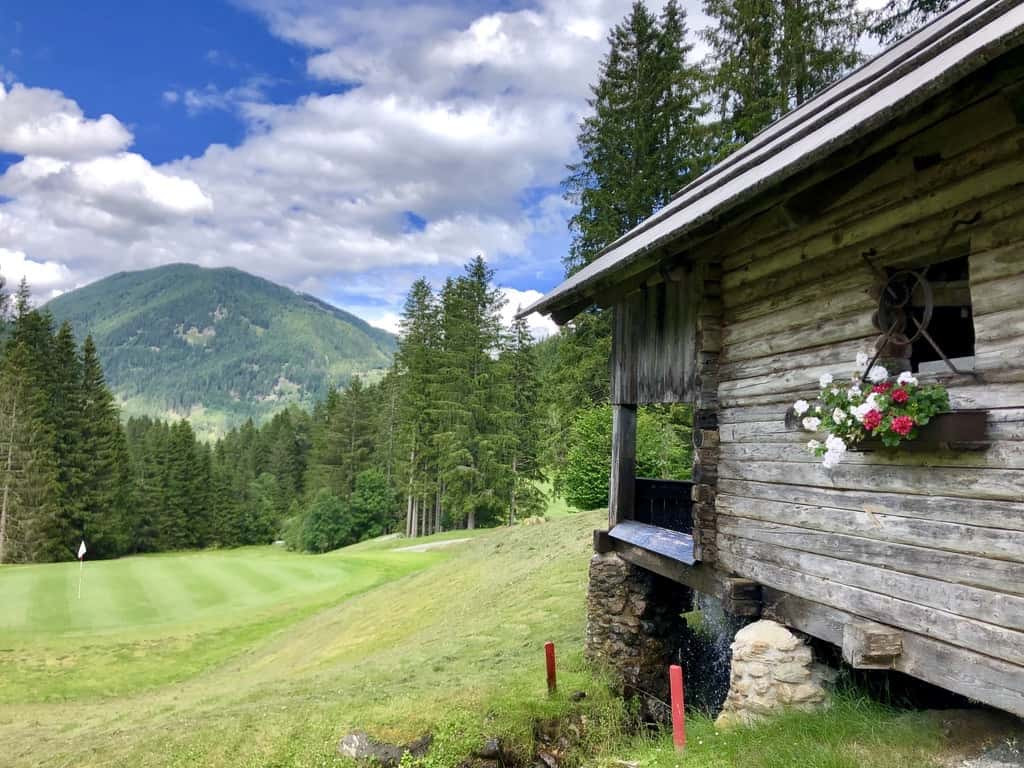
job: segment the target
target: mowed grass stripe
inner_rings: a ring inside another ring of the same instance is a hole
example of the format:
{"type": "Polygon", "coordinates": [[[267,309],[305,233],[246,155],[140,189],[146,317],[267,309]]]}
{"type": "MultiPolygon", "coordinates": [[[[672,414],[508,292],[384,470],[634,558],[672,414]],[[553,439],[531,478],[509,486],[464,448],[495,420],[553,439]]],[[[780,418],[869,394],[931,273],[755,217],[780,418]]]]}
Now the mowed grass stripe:
{"type": "Polygon", "coordinates": [[[53,564],[36,571],[36,579],[29,593],[28,620],[31,626],[41,632],[53,634],[66,632],[73,628],[71,619],[70,600],[76,596],[78,563],[67,563],[53,564]]]}
{"type": "Polygon", "coordinates": [[[167,559],[163,563],[168,574],[167,578],[174,579],[184,590],[188,599],[187,609],[181,615],[199,613],[214,607],[226,607],[237,594],[237,589],[230,578],[225,578],[223,564],[219,560],[196,555],[167,559]]]}
{"type": "Polygon", "coordinates": [[[142,583],[150,596],[150,600],[158,606],[159,623],[175,623],[188,621],[205,608],[217,607],[216,598],[225,594],[207,578],[195,575],[194,556],[168,557],[142,558],[144,570],[142,583]]]}
{"type": "Polygon", "coordinates": [[[71,597],[71,618],[74,631],[95,630],[122,625],[127,622],[135,623],[135,619],[132,615],[124,613],[123,601],[125,587],[131,588],[130,579],[126,579],[126,569],[115,565],[113,561],[86,562],[81,571],[82,590],[80,600],[77,593],[77,577],[74,593],[71,597]]]}
{"type": "Polygon", "coordinates": [[[144,558],[131,558],[123,561],[115,561],[112,565],[121,566],[109,568],[109,573],[115,582],[112,586],[112,593],[117,595],[117,616],[121,623],[128,625],[157,623],[161,618],[160,606],[154,599],[151,586],[150,561],[144,558]]]}
{"type": "Polygon", "coordinates": [[[254,593],[260,596],[268,596],[280,591],[286,584],[291,585],[292,581],[278,563],[268,563],[266,567],[256,568],[247,561],[240,560],[225,560],[220,563],[221,569],[230,572],[235,583],[242,582],[254,593]],[[274,574],[280,575],[285,578],[277,578],[274,574]]]}
{"type": "Polygon", "coordinates": [[[32,601],[30,595],[36,583],[36,578],[28,566],[4,566],[0,571],[0,592],[3,596],[3,610],[0,610],[0,628],[7,630],[28,626],[28,611],[32,601]]]}

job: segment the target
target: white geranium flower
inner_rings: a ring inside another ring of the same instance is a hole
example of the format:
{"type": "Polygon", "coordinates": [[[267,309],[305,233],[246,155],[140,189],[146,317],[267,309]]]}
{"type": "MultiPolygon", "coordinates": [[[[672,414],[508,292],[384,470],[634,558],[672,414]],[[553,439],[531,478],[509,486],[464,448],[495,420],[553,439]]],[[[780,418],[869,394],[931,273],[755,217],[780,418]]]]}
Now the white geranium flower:
{"type": "Polygon", "coordinates": [[[851,413],[858,421],[862,423],[867,413],[876,409],[876,405],[873,400],[869,400],[851,409],[851,413]]]}
{"type": "Polygon", "coordinates": [[[833,396],[837,396],[839,395],[841,390],[840,389],[836,387],[831,387],[830,392],[833,396]]]}
{"type": "Polygon", "coordinates": [[[880,365],[875,365],[868,371],[867,376],[870,381],[875,384],[878,384],[884,381],[889,377],[889,373],[885,367],[880,365]]]}
{"type": "Polygon", "coordinates": [[[858,352],[856,356],[856,366],[858,370],[863,371],[867,366],[869,359],[870,359],[868,354],[863,352],[858,352]]]}
{"type": "Polygon", "coordinates": [[[834,379],[831,373],[825,373],[821,375],[819,380],[820,386],[823,389],[831,385],[834,379]]]}
{"type": "Polygon", "coordinates": [[[918,386],[918,380],[910,371],[905,371],[900,373],[897,379],[897,383],[901,386],[909,385],[914,386],[918,386]]]}
{"type": "Polygon", "coordinates": [[[825,441],[825,447],[829,452],[844,453],[847,449],[845,442],[840,438],[830,434],[825,441]]]}
{"type": "Polygon", "coordinates": [[[852,400],[853,399],[859,398],[863,395],[861,388],[858,386],[851,386],[847,391],[847,397],[852,400]]]}
{"type": "Polygon", "coordinates": [[[802,421],[802,425],[805,430],[813,432],[817,431],[820,427],[820,419],[816,417],[805,417],[802,421]]]}
{"type": "Polygon", "coordinates": [[[822,447],[822,443],[816,439],[812,439],[807,443],[807,447],[809,451],[813,454],[822,447]]]}
{"type": "Polygon", "coordinates": [[[793,405],[793,410],[798,416],[802,416],[809,410],[810,406],[807,401],[803,399],[798,399],[793,405]]]}
{"type": "Polygon", "coordinates": [[[844,452],[839,452],[827,451],[822,458],[822,465],[827,469],[832,469],[840,463],[844,455],[844,452]]]}
{"type": "Polygon", "coordinates": [[[841,408],[837,407],[832,413],[832,419],[834,423],[839,424],[843,424],[847,419],[847,415],[841,408]]]}

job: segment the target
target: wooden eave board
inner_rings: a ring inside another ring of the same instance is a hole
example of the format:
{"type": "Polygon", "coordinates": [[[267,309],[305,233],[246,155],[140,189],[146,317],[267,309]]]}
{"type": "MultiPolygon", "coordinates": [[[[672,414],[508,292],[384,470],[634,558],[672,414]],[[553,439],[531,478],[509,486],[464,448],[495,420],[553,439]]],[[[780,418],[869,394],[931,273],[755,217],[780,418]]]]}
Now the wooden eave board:
{"type": "Polygon", "coordinates": [[[624,521],[613,527],[609,533],[610,537],[667,557],[687,565],[693,565],[697,562],[694,556],[693,537],[690,535],[635,521],[624,521]]]}
{"type": "Polygon", "coordinates": [[[976,0],[958,6],[889,49],[758,134],[745,147],[683,189],[671,203],[608,247],[596,260],[519,314],[523,316],[535,312],[547,313],[581,300],[589,287],[665,243],[796,174],[871,131],[878,129],[1004,52],[1020,45],[1024,27],[1024,5],[1010,1],[976,0]]]}

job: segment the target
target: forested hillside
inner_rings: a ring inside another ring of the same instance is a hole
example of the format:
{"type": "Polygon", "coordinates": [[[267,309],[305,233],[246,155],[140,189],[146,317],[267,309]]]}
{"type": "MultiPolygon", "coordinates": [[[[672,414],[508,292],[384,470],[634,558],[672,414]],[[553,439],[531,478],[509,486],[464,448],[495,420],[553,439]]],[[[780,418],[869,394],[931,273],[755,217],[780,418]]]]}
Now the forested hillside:
{"type": "Polygon", "coordinates": [[[319,300],[234,269],[207,269],[181,263],[138,272],[119,273],[54,299],[46,305],[58,326],[67,320],[78,339],[92,334],[110,385],[127,414],[189,418],[196,431],[205,436],[219,435],[251,418],[259,422],[290,404],[309,406],[326,396],[329,387],[345,386],[353,375],[376,378],[390,365],[396,341],[392,335],[319,300]]]}

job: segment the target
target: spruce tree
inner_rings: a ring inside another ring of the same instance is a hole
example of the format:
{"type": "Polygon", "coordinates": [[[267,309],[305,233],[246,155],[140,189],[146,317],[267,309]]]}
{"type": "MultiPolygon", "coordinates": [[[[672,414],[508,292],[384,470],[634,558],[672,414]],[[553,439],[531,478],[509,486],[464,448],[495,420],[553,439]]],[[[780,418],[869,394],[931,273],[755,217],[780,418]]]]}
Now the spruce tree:
{"type": "Polygon", "coordinates": [[[787,111],[797,107],[859,62],[858,39],[865,26],[865,17],[857,8],[856,0],[704,0],[704,11],[713,21],[703,34],[709,47],[715,105],[718,115],[719,158],[729,154],[787,111]]]}
{"type": "Polygon", "coordinates": [[[70,324],[65,322],[61,326],[54,340],[52,352],[52,370],[50,376],[50,399],[48,414],[54,437],[54,450],[58,480],[59,529],[53,532],[56,541],[62,542],[68,553],[74,553],[86,532],[86,513],[84,507],[84,494],[85,428],[82,391],[82,365],[70,324]]]}
{"type": "Polygon", "coordinates": [[[629,15],[609,32],[609,51],[601,63],[599,78],[589,103],[593,113],[583,120],[577,139],[582,159],[568,168],[570,172],[564,183],[565,197],[579,208],[569,223],[573,238],[565,264],[569,275],[593,260],[599,251],[667,203],[677,191],[701,172],[706,163],[706,132],[700,120],[707,110],[701,98],[705,80],[699,68],[686,60],[691,51],[685,13],[676,0],[669,0],[660,19],[652,14],[643,2],[635,2],[629,15]]]}
{"type": "Polygon", "coordinates": [[[26,372],[28,355],[24,347],[12,343],[7,345],[0,357],[0,562],[27,562],[56,559],[62,554],[49,536],[57,524],[56,472],[49,430],[37,415],[45,406],[45,394],[35,388],[26,372]]]}
{"type": "Polygon", "coordinates": [[[424,278],[413,283],[407,296],[402,315],[398,346],[395,356],[394,369],[399,382],[398,409],[399,482],[405,497],[406,511],[405,532],[412,537],[421,533],[420,510],[438,491],[438,479],[433,460],[433,436],[437,407],[438,359],[441,335],[439,308],[432,289],[424,278]]]}
{"type": "Polygon", "coordinates": [[[442,342],[439,399],[446,409],[445,422],[435,441],[438,448],[439,474],[444,486],[441,496],[449,516],[471,529],[479,522],[491,522],[500,516],[507,496],[504,490],[509,481],[506,465],[502,461],[502,429],[498,416],[503,410],[496,361],[504,342],[500,315],[505,300],[493,283],[493,272],[478,255],[467,264],[463,275],[448,283],[442,297],[442,342]]]}
{"type": "Polygon", "coordinates": [[[2,350],[2,345],[5,339],[11,317],[11,298],[6,289],[6,280],[2,274],[0,274],[0,350],[2,350]]]}
{"type": "Polygon", "coordinates": [[[543,498],[535,483],[543,479],[541,460],[542,430],[542,401],[534,341],[525,319],[519,317],[513,323],[508,344],[502,358],[501,380],[508,382],[508,404],[510,417],[506,426],[510,483],[507,520],[511,526],[519,517],[539,512],[543,505],[543,498]]]}
{"type": "Polygon", "coordinates": [[[82,355],[81,404],[81,442],[82,474],[79,492],[84,534],[90,539],[90,550],[97,556],[108,557],[118,555],[126,551],[128,544],[126,533],[130,477],[130,471],[126,441],[120,422],[118,408],[106,384],[103,372],[92,337],[88,336],[83,345],[82,355]]]}
{"type": "Polygon", "coordinates": [[[954,4],[955,0],[890,0],[884,6],[871,13],[869,19],[869,33],[884,44],[892,43],[904,36],[911,33],[954,4]]]}

